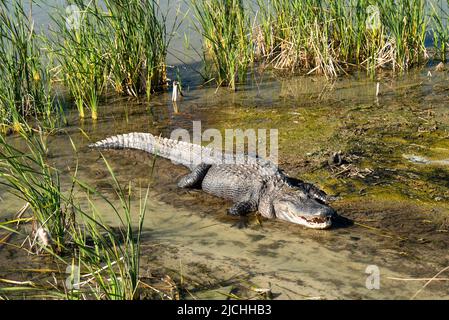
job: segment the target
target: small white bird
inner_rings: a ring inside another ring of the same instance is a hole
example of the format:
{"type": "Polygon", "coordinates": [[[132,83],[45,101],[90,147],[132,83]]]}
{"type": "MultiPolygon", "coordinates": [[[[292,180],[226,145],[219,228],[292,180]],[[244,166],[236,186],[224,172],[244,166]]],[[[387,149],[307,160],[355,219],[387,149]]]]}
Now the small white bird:
{"type": "Polygon", "coordinates": [[[173,81],[172,101],[174,102],[178,101],[178,94],[183,97],[184,96],[182,92],[178,81],[173,81]]]}

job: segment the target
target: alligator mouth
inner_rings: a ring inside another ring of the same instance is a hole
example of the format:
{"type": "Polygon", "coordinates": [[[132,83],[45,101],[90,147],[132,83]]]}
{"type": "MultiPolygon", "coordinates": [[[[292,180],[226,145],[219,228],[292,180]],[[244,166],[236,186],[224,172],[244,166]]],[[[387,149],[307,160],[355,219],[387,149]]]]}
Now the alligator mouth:
{"type": "Polygon", "coordinates": [[[302,224],[310,228],[317,229],[325,229],[330,227],[332,223],[331,217],[307,217],[301,216],[299,217],[300,221],[300,224],[302,224]]]}
{"type": "Polygon", "coordinates": [[[296,212],[292,212],[292,210],[282,210],[282,206],[277,214],[277,218],[297,224],[302,225],[308,228],[317,229],[325,229],[329,228],[332,224],[332,212],[316,212],[316,214],[304,212],[298,212],[299,210],[295,210],[296,212]]]}

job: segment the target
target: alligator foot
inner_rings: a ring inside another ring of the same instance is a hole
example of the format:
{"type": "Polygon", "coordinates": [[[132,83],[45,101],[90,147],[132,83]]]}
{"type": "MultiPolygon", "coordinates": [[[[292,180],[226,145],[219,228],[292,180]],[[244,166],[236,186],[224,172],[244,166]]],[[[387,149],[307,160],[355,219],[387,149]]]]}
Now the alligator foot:
{"type": "Polygon", "coordinates": [[[244,229],[248,228],[248,218],[245,216],[240,216],[240,217],[239,221],[232,225],[231,227],[237,227],[239,229],[244,229]]]}
{"type": "Polygon", "coordinates": [[[202,163],[193,169],[191,173],[181,178],[179,182],[178,183],[178,187],[183,188],[194,188],[200,186],[202,181],[207,173],[211,165],[209,164],[202,163]]]}
{"type": "Polygon", "coordinates": [[[253,201],[244,201],[236,203],[226,211],[228,215],[237,216],[245,216],[249,213],[257,210],[257,204],[253,201]]]}

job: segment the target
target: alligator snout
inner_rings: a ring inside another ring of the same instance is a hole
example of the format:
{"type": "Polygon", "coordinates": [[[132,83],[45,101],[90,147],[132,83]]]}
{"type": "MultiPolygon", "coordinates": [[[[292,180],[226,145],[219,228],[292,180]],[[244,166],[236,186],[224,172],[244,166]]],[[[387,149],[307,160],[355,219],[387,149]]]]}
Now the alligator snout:
{"type": "Polygon", "coordinates": [[[315,229],[324,229],[329,228],[332,224],[332,217],[336,215],[336,212],[332,208],[313,199],[286,200],[282,200],[274,204],[277,218],[315,229]]]}

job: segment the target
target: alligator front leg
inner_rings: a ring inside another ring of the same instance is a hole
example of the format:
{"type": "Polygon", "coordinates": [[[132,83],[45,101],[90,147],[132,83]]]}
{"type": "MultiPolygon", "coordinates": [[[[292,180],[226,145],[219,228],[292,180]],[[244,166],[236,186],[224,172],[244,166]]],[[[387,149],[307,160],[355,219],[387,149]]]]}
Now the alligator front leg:
{"type": "Polygon", "coordinates": [[[209,164],[202,163],[193,169],[191,173],[181,178],[178,183],[178,187],[183,188],[192,188],[200,186],[211,165],[209,164]]]}
{"type": "Polygon", "coordinates": [[[236,226],[240,229],[248,227],[247,226],[247,214],[251,212],[253,212],[257,210],[257,204],[253,201],[243,201],[235,204],[230,208],[227,210],[228,215],[236,216],[240,216],[239,222],[232,226],[236,226]]]}

